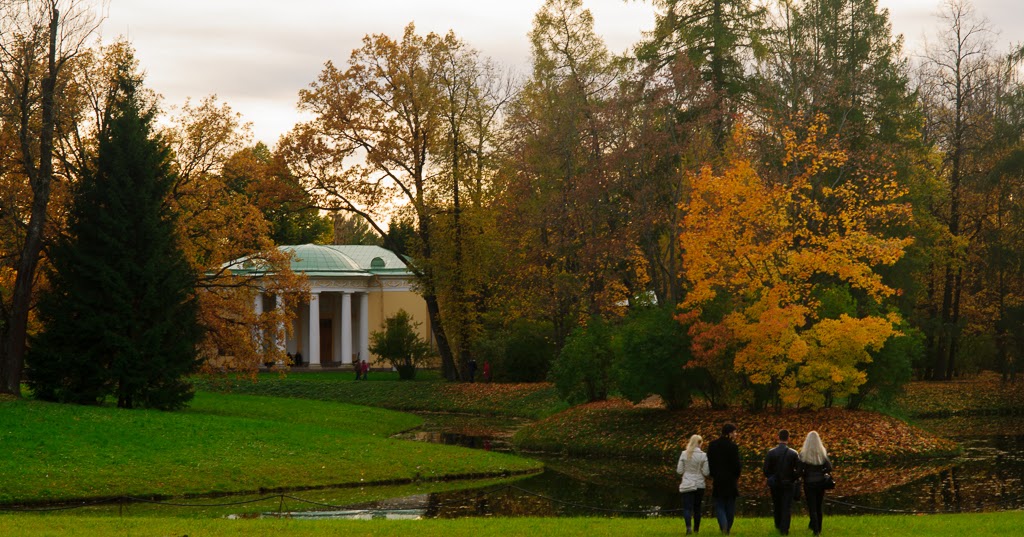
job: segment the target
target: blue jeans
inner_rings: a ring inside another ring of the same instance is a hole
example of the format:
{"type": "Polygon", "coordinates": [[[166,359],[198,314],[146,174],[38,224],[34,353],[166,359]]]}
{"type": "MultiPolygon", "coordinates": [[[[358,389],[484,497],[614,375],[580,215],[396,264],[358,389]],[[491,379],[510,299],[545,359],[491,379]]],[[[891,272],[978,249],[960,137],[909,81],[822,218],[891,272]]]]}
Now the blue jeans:
{"type": "Polygon", "coordinates": [[[726,498],[714,497],[714,506],[715,512],[721,532],[728,534],[731,530],[735,515],[736,496],[726,498]]]}
{"type": "Polygon", "coordinates": [[[699,531],[702,511],[702,500],[705,489],[697,489],[682,494],[683,502],[683,514],[687,530],[691,530],[691,517],[693,521],[692,527],[694,531],[699,531]]]}

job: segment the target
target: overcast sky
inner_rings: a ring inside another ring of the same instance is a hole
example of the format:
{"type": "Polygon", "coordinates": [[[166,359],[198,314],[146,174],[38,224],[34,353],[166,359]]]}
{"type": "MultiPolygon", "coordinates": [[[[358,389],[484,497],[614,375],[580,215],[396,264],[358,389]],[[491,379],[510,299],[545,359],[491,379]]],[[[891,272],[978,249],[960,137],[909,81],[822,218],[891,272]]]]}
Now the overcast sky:
{"type": "MultiPolygon", "coordinates": [[[[415,21],[418,33],[451,31],[487,56],[524,73],[528,72],[530,50],[527,36],[540,0],[110,0],[102,30],[104,43],[126,35],[134,46],[150,87],[164,96],[166,106],[180,105],[188,96],[196,100],[214,94],[250,121],[257,139],[272,145],[300,119],[296,107],[298,91],[312,83],[328,59],[341,67],[366,34],[379,32],[398,38],[406,24],[415,21]]],[[[642,32],[653,27],[654,9],[649,2],[616,0],[583,0],[594,16],[596,29],[613,52],[622,52],[640,39],[642,32]]],[[[915,51],[924,35],[938,26],[934,14],[943,0],[879,0],[880,5],[889,9],[895,32],[905,34],[908,54],[915,51]]],[[[974,8],[1002,32],[996,41],[1003,50],[1008,43],[1024,41],[1024,11],[1019,0],[974,0],[974,8]]]]}

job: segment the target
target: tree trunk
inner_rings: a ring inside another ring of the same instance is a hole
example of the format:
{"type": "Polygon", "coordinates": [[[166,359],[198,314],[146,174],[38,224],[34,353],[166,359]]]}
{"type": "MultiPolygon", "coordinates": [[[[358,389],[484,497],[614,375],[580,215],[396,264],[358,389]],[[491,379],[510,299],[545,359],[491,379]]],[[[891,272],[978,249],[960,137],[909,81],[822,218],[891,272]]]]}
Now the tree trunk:
{"type": "Polygon", "coordinates": [[[20,396],[26,346],[28,318],[31,307],[33,286],[40,253],[42,249],[53,170],[53,144],[56,112],[55,91],[58,69],[56,61],[57,39],[60,18],[58,9],[54,8],[51,13],[48,38],[47,73],[41,84],[41,109],[42,117],[39,136],[39,167],[32,166],[29,135],[29,119],[27,109],[22,112],[21,136],[22,156],[26,171],[33,172],[28,174],[33,196],[32,206],[24,244],[17,266],[17,273],[11,299],[11,316],[4,335],[2,363],[2,384],[0,392],[20,396]]]}
{"type": "Polygon", "coordinates": [[[457,381],[461,380],[461,374],[455,362],[448,338],[442,324],[437,297],[434,295],[424,295],[424,299],[426,303],[432,331],[438,348],[438,352],[441,358],[442,373],[447,380],[452,381],[457,381]]]}

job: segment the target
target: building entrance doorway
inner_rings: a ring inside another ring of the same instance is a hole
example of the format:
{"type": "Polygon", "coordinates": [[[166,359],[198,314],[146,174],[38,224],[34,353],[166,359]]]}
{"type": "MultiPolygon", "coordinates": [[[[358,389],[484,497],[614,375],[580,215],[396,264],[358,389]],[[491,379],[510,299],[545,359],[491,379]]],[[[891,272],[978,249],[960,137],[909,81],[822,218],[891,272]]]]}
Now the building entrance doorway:
{"type": "Polygon", "coordinates": [[[319,335],[320,341],[320,349],[321,363],[326,364],[334,362],[332,319],[320,319],[320,331],[319,335]]]}

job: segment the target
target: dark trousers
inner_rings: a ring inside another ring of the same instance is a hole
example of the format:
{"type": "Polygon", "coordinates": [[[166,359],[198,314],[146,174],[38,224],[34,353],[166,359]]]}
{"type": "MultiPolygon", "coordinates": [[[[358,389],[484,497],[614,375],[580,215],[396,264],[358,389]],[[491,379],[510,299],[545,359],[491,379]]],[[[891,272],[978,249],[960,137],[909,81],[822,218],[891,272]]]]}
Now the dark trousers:
{"type": "Polygon", "coordinates": [[[693,522],[692,527],[693,531],[699,531],[702,512],[702,502],[705,489],[697,489],[682,494],[683,502],[683,514],[687,531],[691,530],[691,517],[693,522]]]}
{"type": "Polygon", "coordinates": [[[714,508],[721,532],[728,534],[731,530],[735,515],[736,496],[726,498],[720,497],[714,497],[714,508]]]}
{"type": "Polygon", "coordinates": [[[794,493],[794,485],[791,483],[785,483],[770,487],[771,494],[773,505],[773,511],[775,527],[784,535],[788,534],[790,527],[792,508],[794,493]]]}
{"type": "Polygon", "coordinates": [[[804,489],[809,517],[810,518],[809,529],[816,535],[822,531],[822,523],[823,515],[822,506],[825,493],[824,485],[821,481],[816,483],[804,483],[804,489]]]}

